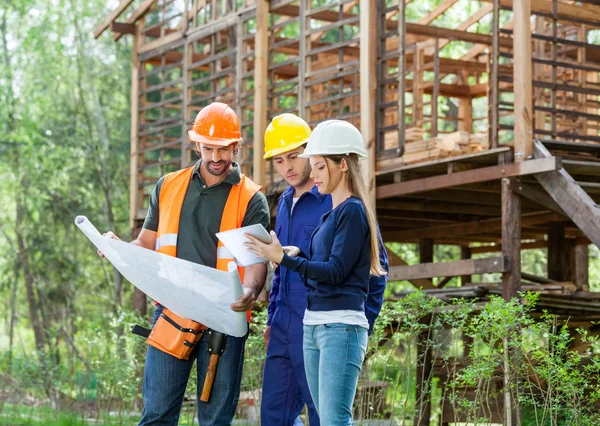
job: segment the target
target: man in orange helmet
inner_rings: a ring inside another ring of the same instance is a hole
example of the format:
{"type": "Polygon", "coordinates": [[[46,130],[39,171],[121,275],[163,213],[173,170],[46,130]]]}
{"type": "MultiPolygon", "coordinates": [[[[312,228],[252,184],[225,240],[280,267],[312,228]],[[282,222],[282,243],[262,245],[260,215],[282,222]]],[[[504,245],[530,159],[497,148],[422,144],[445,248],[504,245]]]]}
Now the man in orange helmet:
{"type": "MultiPolygon", "coordinates": [[[[233,161],[241,138],[239,122],[235,112],[226,104],[215,102],[205,107],[198,113],[192,129],[188,134],[200,159],[194,166],[166,175],[159,179],[151,195],[148,212],[141,232],[133,244],[207,266],[227,271],[228,262],[234,261],[232,254],[218,241],[215,233],[259,223],[269,229],[270,215],[267,201],[259,186],[241,173],[239,165],[233,161]]],[[[139,425],[177,425],[185,390],[194,361],[197,360],[198,390],[202,389],[210,356],[206,336],[197,344],[188,360],[180,360],[151,346],[148,347],[144,373],[143,394],[144,407],[139,425]]],[[[235,413],[239,395],[246,338],[228,337],[224,353],[220,357],[209,401],[205,402],[198,400],[198,420],[200,425],[220,426],[230,425],[235,413]]],[[[267,271],[265,263],[240,268],[245,293],[230,308],[235,311],[244,312],[251,308],[264,285],[267,271]]],[[[155,323],[164,308],[158,303],[153,322],[155,323]]],[[[203,283],[197,283],[200,291],[203,283]]]]}

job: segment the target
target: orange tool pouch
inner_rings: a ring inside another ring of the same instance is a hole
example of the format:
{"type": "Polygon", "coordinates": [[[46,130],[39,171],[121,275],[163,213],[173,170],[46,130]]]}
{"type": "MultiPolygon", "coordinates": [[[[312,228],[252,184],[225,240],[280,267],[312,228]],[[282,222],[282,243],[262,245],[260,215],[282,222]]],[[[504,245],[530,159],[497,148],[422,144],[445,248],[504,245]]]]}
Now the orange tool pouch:
{"type": "Polygon", "coordinates": [[[165,307],[148,336],[146,343],[158,349],[179,359],[187,360],[195,346],[202,338],[207,327],[195,321],[180,317],[165,307]]]}

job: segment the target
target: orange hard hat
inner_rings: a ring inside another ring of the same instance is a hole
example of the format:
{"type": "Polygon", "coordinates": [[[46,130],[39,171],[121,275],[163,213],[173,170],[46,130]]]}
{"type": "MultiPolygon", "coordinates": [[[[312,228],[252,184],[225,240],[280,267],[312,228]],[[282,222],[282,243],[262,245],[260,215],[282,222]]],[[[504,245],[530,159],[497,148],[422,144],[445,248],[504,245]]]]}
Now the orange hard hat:
{"type": "Polygon", "coordinates": [[[242,140],[241,137],[239,121],[235,112],[226,104],[219,102],[213,102],[201,110],[197,115],[192,128],[188,133],[191,141],[211,145],[228,146],[234,143],[242,140]]]}

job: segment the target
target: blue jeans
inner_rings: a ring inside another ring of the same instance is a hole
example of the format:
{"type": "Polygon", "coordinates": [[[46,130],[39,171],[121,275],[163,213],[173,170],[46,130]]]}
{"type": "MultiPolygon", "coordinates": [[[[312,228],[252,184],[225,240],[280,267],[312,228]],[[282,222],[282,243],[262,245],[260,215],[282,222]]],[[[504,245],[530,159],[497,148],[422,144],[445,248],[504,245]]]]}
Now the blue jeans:
{"type": "Polygon", "coordinates": [[[304,326],[303,350],[306,375],[310,392],[320,418],[321,424],[329,426],[342,426],[353,425],[352,416],[352,407],[360,372],[367,348],[368,334],[367,329],[357,326],[335,323],[313,326],[304,326]]]}
{"type": "MultiPolygon", "coordinates": [[[[194,349],[188,360],[180,360],[151,346],[148,347],[144,370],[143,397],[144,406],[139,426],[154,425],[177,425],[186,388],[193,364],[197,359],[197,385],[198,393],[202,390],[210,356],[208,351],[207,338],[203,337],[194,349]]],[[[229,426],[233,419],[238,403],[242,373],[246,337],[238,338],[229,335],[224,354],[220,357],[209,401],[205,402],[200,401],[197,394],[197,413],[199,424],[203,426],[229,426]]],[[[158,305],[154,317],[154,323],[162,311],[162,306],[158,305]]]]}

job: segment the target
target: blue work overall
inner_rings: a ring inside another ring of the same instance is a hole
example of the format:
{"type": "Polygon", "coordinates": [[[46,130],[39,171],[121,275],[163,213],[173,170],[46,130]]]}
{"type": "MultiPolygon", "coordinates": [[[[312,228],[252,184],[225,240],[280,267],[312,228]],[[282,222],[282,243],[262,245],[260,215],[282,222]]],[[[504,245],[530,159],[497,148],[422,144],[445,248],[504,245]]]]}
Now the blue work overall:
{"type": "MultiPolygon", "coordinates": [[[[267,325],[271,326],[264,373],[261,407],[261,425],[266,426],[289,426],[301,424],[297,418],[305,403],[308,407],[310,426],[320,426],[319,418],[309,391],[304,368],[303,349],[303,319],[307,304],[307,290],[302,277],[297,273],[279,266],[274,273],[268,313],[267,325]]],[[[274,230],[283,246],[290,245],[299,247],[303,253],[308,253],[311,235],[319,223],[321,216],[331,210],[332,204],[330,195],[321,195],[316,186],[301,196],[292,209],[294,188],[288,187],[279,199],[275,226],[274,230]]],[[[365,306],[365,313],[370,324],[370,332],[382,305],[387,276],[371,277],[369,285],[369,293],[365,306]]],[[[388,258],[380,237],[380,261],[384,269],[388,271],[388,258]]]]}

